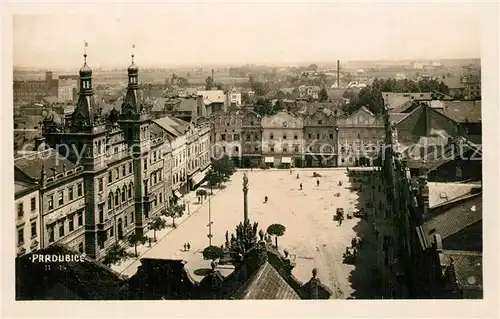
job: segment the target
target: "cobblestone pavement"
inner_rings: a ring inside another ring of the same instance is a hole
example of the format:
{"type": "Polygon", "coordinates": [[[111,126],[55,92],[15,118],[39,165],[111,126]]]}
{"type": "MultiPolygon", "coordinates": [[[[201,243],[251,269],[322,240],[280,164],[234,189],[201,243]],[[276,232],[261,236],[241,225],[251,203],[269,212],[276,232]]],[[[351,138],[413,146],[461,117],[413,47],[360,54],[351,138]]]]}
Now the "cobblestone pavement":
{"type": "MultiPolygon", "coordinates": [[[[305,282],[310,279],[312,268],[318,268],[318,278],[334,292],[333,298],[348,298],[353,292],[349,278],[354,266],[342,264],[342,255],[350,241],[356,234],[353,228],[360,220],[356,218],[348,219],[340,226],[332,220],[336,208],[344,208],[346,213],[353,212],[356,208],[358,195],[350,189],[351,185],[344,169],[315,170],[311,169],[297,169],[290,175],[289,170],[258,170],[248,171],[249,182],[248,203],[250,220],[259,222],[259,228],[266,229],[271,223],[280,223],[286,227],[286,233],[277,240],[280,250],[286,249],[296,257],[296,266],[292,272],[298,279],[305,282]],[[322,176],[318,187],[316,183],[317,179],[312,177],[313,171],[318,171],[322,176]],[[266,195],[269,199],[268,203],[263,203],[266,195]],[[303,183],[303,190],[299,189],[299,183],[303,183]],[[343,181],[343,186],[338,186],[338,181],[343,181]],[[335,197],[334,193],[339,193],[340,197],[335,197]]],[[[196,206],[192,203],[190,217],[156,243],[152,248],[141,250],[142,257],[157,258],[171,258],[187,260],[186,266],[196,280],[202,279],[195,274],[198,269],[210,268],[209,261],[203,260],[201,252],[209,243],[207,238],[208,224],[208,201],[196,206]],[[188,253],[181,250],[185,242],[189,242],[192,248],[188,253]]],[[[226,229],[233,233],[236,225],[243,219],[242,171],[237,171],[225,189],[219,191],[211,200],[212,230],[213,235],[212,244],[221,246],[224,242],[226,229]]],[[[135,273],[139,264],[138,259],[123,265],[121,271],[125,275],[131,276],[135,273]]],[[[232,269],[220,269],[224,272],[230,273],[232,269]]]]}

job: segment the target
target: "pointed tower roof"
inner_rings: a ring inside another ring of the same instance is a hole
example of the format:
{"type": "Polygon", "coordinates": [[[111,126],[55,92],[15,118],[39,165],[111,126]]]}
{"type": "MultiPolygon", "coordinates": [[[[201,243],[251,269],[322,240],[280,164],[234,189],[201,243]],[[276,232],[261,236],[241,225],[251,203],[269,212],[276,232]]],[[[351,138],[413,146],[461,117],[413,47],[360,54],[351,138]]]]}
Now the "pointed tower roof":
{"type": "Polygon", "coordinates": [[[88,67],[86,60],[87,56],[86,52],[83,56],[84,56],[84,64],[81,68],[79,72],[80,78],[92,77],[92,71],[89,66],[88,67]]]}

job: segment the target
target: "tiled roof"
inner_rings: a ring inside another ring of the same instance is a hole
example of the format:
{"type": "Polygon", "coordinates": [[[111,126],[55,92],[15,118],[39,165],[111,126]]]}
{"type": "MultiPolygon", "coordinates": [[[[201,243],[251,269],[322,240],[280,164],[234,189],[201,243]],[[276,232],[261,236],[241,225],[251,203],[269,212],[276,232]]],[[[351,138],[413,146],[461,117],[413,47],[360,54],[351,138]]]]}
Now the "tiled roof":
{"type": "MultiPolygon", "coordinates": [[[[463,154],[471,150],[476,151],[476,159],[483,155],[482,154],[481,147],[473,143],[462,137],[458,137],[453,141],[458,145],[456,146],[452,143],[433,143],[428,141],[422,145],[427,146],[427,150],[424,149],[423,158],[420,158],[419,153],[422,146],[418,144],[412,147],[407,150],[405,156],[408,157],[408,167],[413,168],[418,168],[423,167],[423,159],[425,159],[425,167],[430,171],[432,171],[444,164],[454,160],[463,154]],[[436,147],[436,145],[441,145],[440,147],[436,147]]],[[[434,137],[434,139],[443,141],[447,140],[446,137],[434,137]]]]}
{"type": "Polygon", "coordinates": [[[316,112],[321,111],[325,113],[327,115],[333,115],[335,110],[338,110],[338,114],[340,114],[340,108],[338,104],[334,103],[324,103],[318,102],[320,103],[307,103],[297,112],[300,114],[304,116],[311,115],[315,114],[316,112]]]}
{"type": "Polygon", "coordinates": [[[434,209],[434,207],[453,200],[466,195],[470,195],[472,190],[476,189],[481,187],[476,184],[466,183],[454,183],[432,182],[428,182],[429,192],[429,207],[434,209]]]}
{"type": "Polygon", "coordinates": [[[168,99],[164,98],[157,98],[152,101],[152,106],[151,110],[154,112],[160,112],[164,110],[165,106],[165,104],[168,99]]]}
{"type": "Polygon", "coordinates": [[[236,299],[265,300],[277,299],[286,300],[301,299],[294,289],[288,285],[288,284],[271,264],[266,261],[252,277],[232,296],[236,299]]]}
{"type": "Polygon", "coordinates": [[[203,97],[205,104],[216,103],[224,103],[225,101],[225,96],[224,91],[220,90],[206,90],[202,91],[198,91],[197,94],[203,96],[203,97]]]}
{"type": "Polygon", "coordinates": [[[386,92],[382,92],[383,97],[386,105],[391,109],[396,109],[401,107],[407,102],[412,100],[432,100],[432,93],[426,92],[428,93],[402,93],[386,92]]]}
{"type": "Polygon", "coordinates": [[[339,100],[343,99],[344,92],[347,91],[343,88],[329,88],[331,89],[327,89],[327,94],[330,100],[339,100]]]}
{"type": "Polygon", "coordinates": [[[15,196],[18,196],[18,194],[22,194],[28,191],[35,190],[38,186],[39,185],[27,183],[20,181],[15,181],[15,196]]]}
{"type": "Polygon", "coordinates": [[[443,114],[458,123],[463,123],[467,121],[473,123],[481,123],[481,101],[443,101],[444,108],[435,110],[443,114]]]}
{"type": "Polygon", "coordinates": [[[401,121],[409,115],[409,113],[389,113],[389,121],[392,123],[397,123],[401,121]]]}
{"type": "Polygon", "coordinates": [[[176,137],[178,137],[184,134],[187,128],[188,124],[184,121],[166,116],[155,120],[153,122],[168,132],[176,137]]]}
{"type": "Polygon", "coordinates": [[[443,252],[447,263],[451,262],[450,256],[453,259],[456,278],[459,285],[462,289],[466,289],[483,290],[483,269],[482,253],[480,252],[459,251],[453,250],[444,250],[443,252]]]}
{"type": "MultiPolygon", "coordinates": [[[[32,254],[28,254],[16,259],[16,269],[18,276],[16,276],[16,295],[18,299],[23,300],[51,298],[56,296],[47,296],[52,288],[56,285],[63,290],[58,297],[63,300],[68,300],[77,297],[86,300],[116,300],[120,298],[120,287],[124,282],[117,274],[107,267],[93,260],[86,258],[84,262],[57,262],[48,272],[44,263],[35,263],[31,262],[32,254]],[[71,294],[64,294],[67,290],[71,294]]],[[[75,252],[63,247],[56,245],[52,245],[47,248],[36,252],[36,254],[59,255],[59,256],[70,255],[78,255],[75,252]]]]}
{"type": "Polygon", "coordinates": [[[182,111],[192,111],[196,112],[198,104],[197,103],[197,99],[195,98],[184,98],[186,99],[181,99],[180,105],[178,107],[179,110],[182,111]]]}
{"type": "Polygon", "coordinates": [[[443,79],[443,83],[451,89],[459,89],[464,88],[464,86],[459,77],[445,77],[447,78],[443,79]]]}
{"type": "Polygon", "coordinates": [[[14,167],[22,172],[29,177],[35,180],[39,179],[41,175],[42,165],[44,166],[47,178],[48,177],[52,176],[54,171],[56,175],[63,172],[63,165],[65,165],[66,171],[77,167],[72,162],[57,153],[55,149],[49,148],[49,149],[20,157],[14,159],[14,167]]]}
{"type": "Polygon", "coordinates": [[[442,239],[444,239],[460,231],[473,224],[482,220],[482,194],[475,194],[477,195],[472,195],[468,198],[459,201],[453,206],[424,222],[423,228],[428,238],[429,242],[432,242],[432,238],[434,233],[440,234],[442,239]]]}
{"type": "Polygon", "coordinates": [[[280,91],[281,91],[286,94],[286,93],[291,94],[293,93],[294,89],[293,87],[289,88],[281,88],[280,91]]]}

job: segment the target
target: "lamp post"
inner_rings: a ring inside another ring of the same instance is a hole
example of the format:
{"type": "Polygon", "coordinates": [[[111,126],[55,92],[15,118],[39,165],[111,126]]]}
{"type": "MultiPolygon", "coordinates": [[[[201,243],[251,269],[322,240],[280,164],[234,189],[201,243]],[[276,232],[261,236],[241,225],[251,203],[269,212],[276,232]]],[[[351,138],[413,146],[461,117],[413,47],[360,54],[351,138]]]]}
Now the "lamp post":
{"type": "Polygon", "coordinates": [[[210,193],[208,197],[208,217],[209,221],[207,226],[208,228],[208,234],[207,236],[209,240],[209,246],[211,246],[212,242],[212,236],[213,238],[212,231],[212,226],[213,222],[211,219],[211,201],[212,189],[212,185],[210,185],[210,193]]]}

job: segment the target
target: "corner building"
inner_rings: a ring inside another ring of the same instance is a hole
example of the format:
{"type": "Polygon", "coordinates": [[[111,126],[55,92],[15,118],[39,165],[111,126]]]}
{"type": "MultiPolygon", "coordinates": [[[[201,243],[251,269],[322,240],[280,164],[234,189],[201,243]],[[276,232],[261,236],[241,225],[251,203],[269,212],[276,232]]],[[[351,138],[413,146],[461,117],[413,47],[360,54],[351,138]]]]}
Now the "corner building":
{"type": "MultiPolygon", "coordinates": [[[[66,145],[67,159],[77,166],[82,166],[83,170],[77,174],[83,179],[84,205],[83,215],[84,243],[84,251],[90,257],[98,259],[102,257],[113,243],[123,244],[125,236],[134,232],[142,234],[148,230],[148,222],[168,204],[172,196],[171,155],[171,147],[166,136],[150,131],[151,119],[144,106],[138,82],[138,67],[132,62],[128,69],[128,85],[126,94],[120,109],[114,108],[106,113],[96,104],[92,87],[92,71],[87,64],[85,55],[85,62],[79,73],[79,98],[74,112],[62,126],[49,119],[45,119],[42,133],[48,145],[61,152],[61,145],[66,145]]],[[[49,231],[42,228],[43,233],[49,231]]]]}

